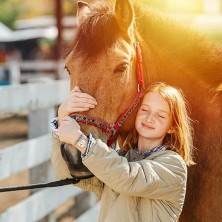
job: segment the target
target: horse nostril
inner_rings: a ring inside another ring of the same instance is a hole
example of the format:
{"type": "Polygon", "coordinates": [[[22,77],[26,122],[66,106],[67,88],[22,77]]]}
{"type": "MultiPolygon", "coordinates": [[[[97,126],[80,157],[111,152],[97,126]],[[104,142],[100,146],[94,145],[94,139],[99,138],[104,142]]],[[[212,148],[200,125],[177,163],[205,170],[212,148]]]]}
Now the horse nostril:
{"type": "Polygon", "coordinates": [[[63,143],[62,142],[60,146],[61,154],[69,170],[71,175],[75,177],[79,177],[80,178],[85,176],[92,175],[92,174],[85,165],[83,165],[81,156],[81,152],[73,146],[63,143]]]}
{"type": "Polygon", "coordinates": [[[81,152],[72,146],[68,145],[69,144],[62,143],[60,146],[61,154],[64,160],[69,167],[78,169],[83,167],[81,166],[83,166],[81,156],[81,152]]]}
{"type": "Polygon", "coordinates": [[[81,170],[83,167],[83,165],[81,164],[73,164],[70,166],[70,170],[81,170]]]}
{"type": "Polygon", "coordinates": [[[65,143],[61,143],[60,148],[61,154],[64,160],[66,160],[67,157],[65,151],[65,143]]]}

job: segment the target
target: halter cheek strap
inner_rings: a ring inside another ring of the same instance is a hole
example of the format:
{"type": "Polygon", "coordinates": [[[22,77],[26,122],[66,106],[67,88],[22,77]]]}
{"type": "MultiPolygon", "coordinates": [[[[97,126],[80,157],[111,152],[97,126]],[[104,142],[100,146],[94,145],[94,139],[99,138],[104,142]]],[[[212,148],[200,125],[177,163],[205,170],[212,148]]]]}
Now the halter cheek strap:
{"type": "Polygon", "coordinates": [[[83,114],[73,114],[69,116],[74,119],[78,122],[81,122],[96,126],[105,132],[109,139],[107,145],[110,147],[114,139],[114,136],[119,129],[120,129],[125,121],[133,111],[136,107],[139,102],[142,95],[141,91],[138,91],[136,95],[136,96],[131,104],[124,112],[114,124],[109,124],[103,121],[91,116],[83,114]]]}
{"type": "Polygon", "coordinates": [[[139,42],[135,42],[136,51],[137,55],[137,74],[138,84],[140,88],[144,91],[145,90],[145,86],[143,73],[142,60],[142,52],[141,48],[139,44],[139,42]]]}
{"type": "Polygon", "coordinates": [[[69,116],[74,119],[78,122],[81,122],[93,125],[100,129],[104,131],[108,137],[108,140],[107,145],[110,147],[114,139],[114,137],[117,131],[121,128],[123,124],[133,111],[134,111],[143,95],[144,89],[145,91],[145,86],[143,74],[142,59],[142,54],[139,42],[135,42],[136,53],[137,57],[137,73],[138,85],[138,89],[137,93],[132,102],[130,105],[118,119],[114,124],[109,124],[97,118],[88,115],[82,114],[73,114],[69,116]]]}

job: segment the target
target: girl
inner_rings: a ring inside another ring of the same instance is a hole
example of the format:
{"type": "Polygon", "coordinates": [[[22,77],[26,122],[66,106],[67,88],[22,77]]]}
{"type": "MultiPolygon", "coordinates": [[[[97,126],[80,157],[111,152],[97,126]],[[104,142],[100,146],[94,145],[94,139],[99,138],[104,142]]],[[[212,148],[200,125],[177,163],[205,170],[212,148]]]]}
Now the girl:
{"type": "Polygon", "coordinates": [[[83,163],[96,177],[80,181],[76,186],[102,195],[101,202],[101,207],[99,217],[99,222],[112,222],[116,221],[125,222],[140,222],[159,221],[164,222],[173,221],[177,221],[181,213],[185,198],[187,175],[187,166],[193,165],[192,154],[193,147],[190,120],[188,116],[184,98],[180,90],[178,90],[164,83],[157,83],[149,87],[145,94],[141,106],[138,111],[133,132],[130,132],[124,144],[125,148],[130,149],[121,157],[116,151],[110,148],[100,140],[92,137],[90,134],[86,136],[82,134],[81,129],[77,122],[68,116],[73,110],[66,111],[69,103],[76,112],[95,107],[96,103],[95,99],[86,94],[81,93],[78,87],[75,87],[72,94],[66,102],[61,105],[59,112],[59,120],[58,137],[53,131],[52,144],[52,163],[55,169],[57,179],[71,178],[67,165],[60,155],[60,141],[71,144],[81,151],[83,163]],[[78,100],[78,104],[70,101],[78,100]]]}

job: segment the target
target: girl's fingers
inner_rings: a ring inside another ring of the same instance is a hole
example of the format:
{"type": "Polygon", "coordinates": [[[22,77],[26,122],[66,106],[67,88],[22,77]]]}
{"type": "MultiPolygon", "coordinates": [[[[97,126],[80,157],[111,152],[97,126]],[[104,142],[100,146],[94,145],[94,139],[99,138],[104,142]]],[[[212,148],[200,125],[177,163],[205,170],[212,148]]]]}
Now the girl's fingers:
{"type": "Polygon", "coordinates": [[[74,102],[70,104],[70,107],[77,108],[95,108],[95,105],[90,103],[85,103],[79,102],[81,103],[77,102],[74,102]]]}
{"type": "Polygon", "coordinates": [[[70,91],[73,92],[81,92],[80,88],[78,87],[80,86],[76,86],[70,91]]]}
{"type": "Polygon", "coordinates": [[[94,100],[88,98],[84,98],[74,97],[73,99],[72,97],[72,101],[75,103],[83,103],[81,104],[85,103],[88,104],[97,105],[97,102],[94,100]]]}
{"type": "Polygon", "coordinates": [[[79,107],[72,107],[68,109],[70,113],[70,114],[76,112],[80,112],[87,111],[90,109],[87,107],[83,108],[79,107]]]}
{"type": "Polygon", "coordinates": [[[90,95],[86,93],[78,92],[74,92],[73,95],[77,97],[82,98],[90,99],[96,101],[96,99],[90,95]]]}
{"type": "Polygon", "coordinates": [[[65,116],[60,119],[64,121],[66,120],[70,120],[72,118],[68,116],[65,116]]]}

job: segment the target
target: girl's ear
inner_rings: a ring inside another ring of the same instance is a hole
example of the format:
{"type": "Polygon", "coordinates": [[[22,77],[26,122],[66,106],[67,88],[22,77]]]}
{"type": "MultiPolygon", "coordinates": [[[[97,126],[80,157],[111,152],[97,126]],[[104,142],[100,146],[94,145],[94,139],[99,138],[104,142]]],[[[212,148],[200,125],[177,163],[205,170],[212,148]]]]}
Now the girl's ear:
{"type": "Polygon", "coordinates": [[[133,22],[134,16],[134,11],[132,6],[130,0],[116,0],[115,9],[115,17],[118,24],[120,28],[123,32],[128,32],[129,29],[133,22]]]}
{"type": "Polygon", "coordinates": [[[172,127],[171,126],[167,132],[168,134],[172,134],[174,131],[172,127]]]}

